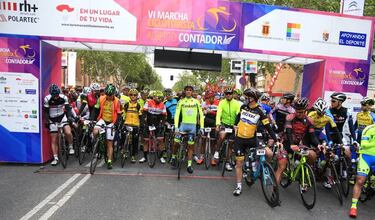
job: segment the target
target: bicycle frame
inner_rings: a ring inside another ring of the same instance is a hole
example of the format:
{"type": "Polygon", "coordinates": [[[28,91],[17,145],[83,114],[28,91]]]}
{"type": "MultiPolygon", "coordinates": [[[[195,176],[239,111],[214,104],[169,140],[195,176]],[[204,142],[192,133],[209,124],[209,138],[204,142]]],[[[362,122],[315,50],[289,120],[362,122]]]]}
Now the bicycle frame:
{"type": "MultiPolygon", "coordinates": [[[[300,169],[301,171],[301,181],[303,185],[305,182],[305,169],[303,169],[304,165],[307,161],[306,156],[307,158],[308,151],[304,151],[304,153],[302,149],[300,156],[301,155],[300,163],[292,170],[291,169],[290,178],[293,181],[291,182],[295,182],[297,178],[297,174],[298,176],[300,169]]],[[[311,181],[310,178],[308,184],[311,185],[311,181]]]]}

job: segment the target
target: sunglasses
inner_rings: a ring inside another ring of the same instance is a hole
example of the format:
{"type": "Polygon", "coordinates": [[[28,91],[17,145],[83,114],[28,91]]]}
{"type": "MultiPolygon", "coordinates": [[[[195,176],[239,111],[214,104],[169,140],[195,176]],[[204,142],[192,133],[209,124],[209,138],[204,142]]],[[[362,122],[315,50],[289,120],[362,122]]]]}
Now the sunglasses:
{"type": "Polygon", "coordinates": [[[336,103],[338,101],[336,100],[331,100],[332,103],[336,103]]]}
{"type": "Polygon", "coordinates": [[[130,94],[129,96],[136,96],[134,97],[138,96],[135,94],[130,94]]]}
{"type": "Polygon", "coordinates": [[[225,95],[233,95],[233,93],[225,93],[225,95]]]}
{"type": "Polygon", "coordinates": [[[305,113],[304,109],[303,111],[296,111],[297,114],[304,114],[305,113]]]}

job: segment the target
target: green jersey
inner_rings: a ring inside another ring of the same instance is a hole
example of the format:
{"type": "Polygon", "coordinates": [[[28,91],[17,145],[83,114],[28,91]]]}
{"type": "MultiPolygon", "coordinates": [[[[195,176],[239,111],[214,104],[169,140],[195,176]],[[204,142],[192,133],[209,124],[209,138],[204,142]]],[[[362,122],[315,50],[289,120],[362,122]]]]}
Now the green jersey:
{"type": "Polygon", "coordinates": [[[230,101],[226,100],[228,99],[224,99],[220,101],[217,109],[216,120],[216,125],[220,125],[223,124],[227,125],[232,126],[234,125],[237,114],[240,112],[241,104],[240,102],[234,99],[233,99],[230,101]]]}
{"type": "Polygon", "coordinates": [[[182,123],[191,124],[198,124],[198,118],[199,120],[199,124],[202,129],[204,127],[204,123],[203,112],[200,104],[198,100],[194,98],[187,98],[185,97],[178,102],[174,119],[175,126],[176,128],[179,126],[180,114],[182,118],[182,123]]]}
{"type": "Polygon", "coordinates": [[[369,126],[368,126],[363,130],[362,135],[360,146],[360,150],[359,153],[362,154],[370,155],[375,156],[375,125],[371,125],[369,126]]]}

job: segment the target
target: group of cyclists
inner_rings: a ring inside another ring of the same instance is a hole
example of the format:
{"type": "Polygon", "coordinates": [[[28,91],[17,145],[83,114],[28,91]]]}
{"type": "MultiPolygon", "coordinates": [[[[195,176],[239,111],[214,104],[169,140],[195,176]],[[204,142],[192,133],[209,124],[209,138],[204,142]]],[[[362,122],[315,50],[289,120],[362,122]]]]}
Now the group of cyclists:
{"type": "MultiPolygon", "coordinates": [[[[195,92],[193,86],[185,86],[184,91],[175,94],[171,89],[151,92],[146,88],[139,92],[136,88],[124,87],[121,92],[113,85],[109,83],[103,90],[98,83],[92,83],[89,87],[85,87],[80,91],[72,90],[64,91],[54,84],[50,86],[49,93],[44,100],[44,111],[46,115],[46,126],[50,133],[53,158],[51,164],[55,167],[59,162],[57,136],[58,124],[63,128],[70,154],[76,153],[73,145],[72,124],[84,119],[92,121],[95,125],[93,131],[93,137],[97,137],[101,129],[105,128],[106,136],[107,168],[112,170],[114,141],[117,132],[121,132],[120,127],[124,125],[132,128],[131,150],[130,161],[136,164],[139,147],[143,152],[138,162],[143,163],[148,161],[150,133],[150,127],[155,128],[151,131],[156,137],[160,158],[160,164],[170,163],[172,167],[177,167],[176,158],[177,150],[183,139],[181,134],[187,134],[187,173],[194,173],[193,160],[199,165],[205,161],[204,153],[205,149],[203,145],[207,133],[203,128],[212,128],[212,154],[211,166],[216,166],[220,160],[220,150],[224,140],[229,137],[229,149],[235,156],[235,165],[226,160],[224,165],[227,171],[232,171],[235,167],[236,185],[232,195],[239,196],[242,191],[243,165],[247,150],[251,148],[257,148],[261,137],[266,144],[266,157],[268,161],[274,160],[277,165],[275,169],[276,181],[279,185],[291,154],[300,150],[302,146],[309,146],[307,163],[315,167],[320,154],[327,147],[335,144],[342,145],[344,136],[348,136],[353,139],[353,145],[359,147],[359,154],[357,172],[352,175],[355,180],[353,192],[352,205],[349,213],[350,217],[357,217],[357,204],[363,185],[375,162],[375,114],[370,112],[375,100],[365,97],[361,102],[362,108],[354,121],[349,109],[345,108],[343,104],[348,97],[343,93],[337,91],[331,95],[330,104],[320,97],[314,102],[303,97],[298,97],[290,93],[283,94],[279,103],[275,104],[267,93],[262,93],[253,88],[248,88],[243,91],[229,87],[224,90],[222,94],[208,90],[200,95],[195,92]],[[165,138],[168,132],[173,132],[174,136],[171,146],[169,158],[166,147],[169,140],[165,138]],[[350,136],[345,134],[344,128],[344,123],[348,124],[350,136]],[[226,133],[225,129],[233,129],[233,134],[226,133]],[[273,150],[273,146],[277,146],[277,151],[273,150]]],[[[344,153],[347,160],[352,162],[354,151],[347,146],[344,153]]],[[[330,172],[326,172],[323,183],[324,187],[330,188],[332,184],[329,180],[330,172]]]]}

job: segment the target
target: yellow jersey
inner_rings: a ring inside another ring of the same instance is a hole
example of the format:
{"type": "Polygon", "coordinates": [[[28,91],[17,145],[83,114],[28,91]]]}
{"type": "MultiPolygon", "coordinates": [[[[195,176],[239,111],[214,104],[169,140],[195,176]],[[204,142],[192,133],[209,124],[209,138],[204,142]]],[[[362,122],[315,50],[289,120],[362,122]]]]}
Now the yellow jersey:
{"type": "Polygon", "coordinates": [[[137,102],[134,103],[130,102],[128,103],[126,103],[124,107],[124,115],[125,119],[124,124],[134,126],[139,126],[140,124],[140,115],[142,115],[142,110],[139,103],[137,102]]]}
{"type": "Polygon", "coordinates": [[[337,127],[335,122],[334,122],[332,118],[324,114],[323,116],[317,115],[319,114],[315,111],[313,111],[309,113],[308,116],[312,121],[314,126],[314,128],[321,129],[322,129],[329,123],[333,129],[334,126],[335,127],[337,127]]]}
{"type": "Polygon", "coordinates": [[[106,100],[103,107],[102,119],[107,122],[112,122],[113,120],[113,101],[107,100],[106,100]]]}

